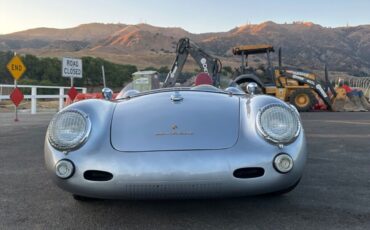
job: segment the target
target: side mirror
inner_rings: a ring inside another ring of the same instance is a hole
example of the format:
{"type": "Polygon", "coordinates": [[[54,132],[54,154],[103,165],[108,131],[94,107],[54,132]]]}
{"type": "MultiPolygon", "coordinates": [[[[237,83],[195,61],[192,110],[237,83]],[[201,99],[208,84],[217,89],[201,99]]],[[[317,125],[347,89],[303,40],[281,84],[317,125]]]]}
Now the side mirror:
{"type": "Polygon", "coordinates": [[[102,91],[102,95],[105,100],[112,100],[113,96],[113,91],[109,88],[103,88],[102,91]]]}

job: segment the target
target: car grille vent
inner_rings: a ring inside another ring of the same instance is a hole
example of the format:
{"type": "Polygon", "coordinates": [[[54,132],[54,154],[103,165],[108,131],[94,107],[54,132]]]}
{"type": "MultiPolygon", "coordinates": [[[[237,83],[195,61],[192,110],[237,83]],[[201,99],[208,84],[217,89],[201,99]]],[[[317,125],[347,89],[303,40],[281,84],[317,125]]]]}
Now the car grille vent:
{"type": "Polygon", "coordinates": [[[249,167],[247,168],[240,168],[235,170],[233,174],[234,176],[234,177],[243,179],[250,178],[254,178],[259,177],[264,175],[264,169],[259,167],[249,167]]]}
{"type": "Polygon", "coordinates": [[[113,177],[113,175],[111,173],[103,171],[93,170],[89,170],[84,172],[84,177],[86,180],[95,181],[108,181],[112,179],[113,177]]]}
{"type": "Polygon", "coordinates": [[[222,196],[223,192],[223,183],[208,183],[190,183],[168,184],[159,184],[155,183],[151,184],[126,184],[124,187],[124,193],[129,195],[128,197],[136,199],[142,199],[161,198],[170,199],[174,198],[179,199],[185,199],[191,197],[191,198],[216,197],[222,196]]]}

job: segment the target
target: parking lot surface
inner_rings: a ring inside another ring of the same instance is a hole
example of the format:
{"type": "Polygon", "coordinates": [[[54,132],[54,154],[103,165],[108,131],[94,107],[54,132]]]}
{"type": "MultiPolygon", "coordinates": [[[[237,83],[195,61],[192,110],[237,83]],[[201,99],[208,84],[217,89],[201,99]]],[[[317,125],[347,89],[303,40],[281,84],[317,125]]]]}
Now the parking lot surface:
{"type": "Polygon", "coordinates": [[[204,200],[174,200],[142,201],[102,200],[90,202],[76,202],[70,194],[61,190],[53,184],[46,174],[43,158],[43,144],[45,133],[51,114],[39,114],[35,115],[21,114],[19,122],[15,123],[11,114],[0,112],[0,229],[370,229],[370,113],[334,113],[319,112],[315,113],[303,113],[302,118],[307,137],[309,154],[303,178],[297,188],[287,195],[278,197],[264,196],[224,199],[204,200]]]}

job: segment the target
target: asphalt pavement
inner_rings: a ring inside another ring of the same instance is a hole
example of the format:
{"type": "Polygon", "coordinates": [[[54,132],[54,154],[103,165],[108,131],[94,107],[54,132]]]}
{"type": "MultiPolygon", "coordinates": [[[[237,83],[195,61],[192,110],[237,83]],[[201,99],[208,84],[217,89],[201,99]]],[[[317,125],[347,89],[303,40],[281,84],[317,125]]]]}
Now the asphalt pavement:
{"type": "Polygon", "coordinates": [[[90,202],[79,202],[74,200],[70,194],[57,188],[48,177],[44,166],[43,153],[43,145],[46,129],[52,115],[48,114],[31,115],[27,114],[20,114],[20,121],[15,123],[11,114],[0,113],[0,229],[201,229],[370,229],[370,113],[348,113],[318,112],[316,113],[303,113],[302,118],[307,136],[309,155],[303,178],[297,188],[287,195],[278,197],[264,196],[224,199],[202,200],[174,200],[142,201],[102,200],[90,202]]]}

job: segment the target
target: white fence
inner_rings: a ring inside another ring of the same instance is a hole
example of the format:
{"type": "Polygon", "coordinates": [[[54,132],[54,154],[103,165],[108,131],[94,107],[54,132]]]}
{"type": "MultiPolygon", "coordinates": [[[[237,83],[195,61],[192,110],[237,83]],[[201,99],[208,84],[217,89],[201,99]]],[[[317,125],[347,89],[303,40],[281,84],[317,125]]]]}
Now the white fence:
{"type": "MultiPolygon", "coordinates": [[[[31,99],[31,114],[36,114],[37,112],[37,99],[59,99],[59,110],[63,109],[64,103],[64,99],[68,97],[69,96],[65,94],[65,91],[69,91],[70,87],[48,86],[28,85],[17,85],[18,88],[31,88],[31,95],[24,95],[25,100],[26,99],[31,99]],[[51,95],[38,95],[37,92],[38,89],[59,89],[59,94],[51,95]]],[[[11,99],[9,94],[5,95],[3,95],[3,91],[5,91],[4,89],[10,88],[10,90],[6,90],[7,92],[11,91],[14,87],[14,85],[8,85],[0,84],[0,101],[3,100],[7,100],[11,99]]],[[[86,93],[86,88],[80,87],[75,87],[77,90],[83,92],[81,93],[86,93]]]]}

